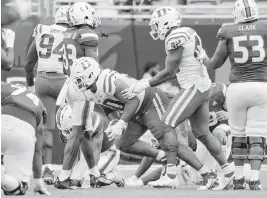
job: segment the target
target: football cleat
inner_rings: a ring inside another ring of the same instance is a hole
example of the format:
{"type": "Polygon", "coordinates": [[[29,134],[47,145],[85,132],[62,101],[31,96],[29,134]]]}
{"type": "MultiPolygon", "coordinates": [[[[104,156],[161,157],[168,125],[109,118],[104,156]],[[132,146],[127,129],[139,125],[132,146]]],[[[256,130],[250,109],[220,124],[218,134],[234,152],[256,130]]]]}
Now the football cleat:
{"type": "Polygon", "coordinates": [[[176,176],[176,177],[172,179],[166,174],[165,175],[160,178],[160,179],[155,181],[149,182],[148,183],[149,186],[152,186],[156,188],[178,188],[179,184],[179,181],[177,175],[176,176]]]}
{"type": "Polygon", "coordinates": [[[231,178],[224,177],[222,178],[218,178],[214,184],[213,183],[212,190],[228,190],[233,188],[233,179],[231,178]]]}
{"type": "Polygon", "coordinates": [[[144,185],[143,181],[139,178],[133,177],[133,176],[129,178],[125,181],[125,186],[130,187],[140,187],[144,186],[144,185]]]}
{"type": "Polygon", "coordinates": [[[44,182],[48,185],[53,185],[54,183],[54,171],[51,170],[47,167],[45,167],[43,174],[43,178],[44,182]]]}
{"type": "Polygon", "coordinates": [[[249,182],[249,186],[250,190],[263,190],[263,188],[260,181],[258,180],[256,181],[251,181],[249,182]]]}
{"type": "Polygon", "coordinates": [[[60,182],[59,178],[57,178],[54,184],[54,187],[58,189],[76,189],[77,187],[73,180],[72,180],[69,178],[65,179],[67,180],[61,181],[60,182]]]}
{"type": "Polygon", "coordinates": [[[202,174],[203,180],[203,182],[201,186],[197,188],[199,189],[197,190],[207,190],[211,189],[213,185],[217,179],[217,175],[213,172],[208,173],[202,174]]]}
{"type": "Polygon", "coordinates": [[[243,178],[236,180],[235,178],[233,181],[233,189],[236,190],[244,190],[246,187],[246,183],[244,177],[243,178]]]}
{"type": "Polygon", "coordinates": [[[85,189],[91,188],[91,184],[90,179],[89,177],[85,178],[81,178],[83,179],[80,181],[80,188],[85,189]]]}

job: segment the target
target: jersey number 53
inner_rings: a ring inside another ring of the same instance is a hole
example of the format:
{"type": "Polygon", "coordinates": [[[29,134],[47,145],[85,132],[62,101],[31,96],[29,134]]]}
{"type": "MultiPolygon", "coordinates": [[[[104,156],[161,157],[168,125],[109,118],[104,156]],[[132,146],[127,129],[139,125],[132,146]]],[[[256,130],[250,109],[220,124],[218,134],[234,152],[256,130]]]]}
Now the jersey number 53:
{"type": "Polygon", "coordinates": [[[233,37],[233,42],[234,52],[240,53],[242,54],[241,57],[235,57],[234,60],[236,63],[241,64],[251,61],[253,63],[261,62],[265,60],[266,54],[264,46],[264,40],[262,36],[258,35],[249,35],[251,36],[243,35],[245,36],[241,36],[233,37]]]}

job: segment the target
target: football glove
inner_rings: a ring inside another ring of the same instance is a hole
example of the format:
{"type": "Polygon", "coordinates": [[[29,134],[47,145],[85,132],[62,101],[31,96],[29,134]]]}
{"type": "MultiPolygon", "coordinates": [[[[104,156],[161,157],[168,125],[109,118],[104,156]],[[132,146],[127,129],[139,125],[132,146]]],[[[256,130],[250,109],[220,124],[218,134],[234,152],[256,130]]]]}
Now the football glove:
{"type": "Polygon", "coordinates": [[[199,45],[195,51],[195,52],[197,55],[197,57],[195,58],[197,58],[199,62],[203,64],[203,61],[208,58],[208,57],[205,51],[202,47],[202,46],[199,45]]]}
{"type": "Polygon", "coordinates": [[[15,36],[15,32],[13,30],[9,29],[3,29],[2,34],[2,38],[5,42],[6,46],[6,48],[13,48],[14,46],[15,36]]]}
{"type": "Polygon", "coordinates": [[[34,193],[38,193],[42,195],[47,195],[47,196],[51,195],[47,190],[42,181],[42,179],[33,179],[35,180],[34,184],[34,188],[33,189],[34,193]]]}
{"type": "Polygon", "coordinates": [[[126,129],[128,125],[125,121],[121,120],[120,120],[113,125],[110,124],[106,130],[105,129],[105,133],[106,133],[109,140],[111,141],[115,139],[115,138],[119,138],[122,134],[122,132],[126,129]]]}
{"type": "Polygon", "coordinates": [[[149,81],[146,78],[145,80],[141,80],[134,84],[130,87],[122,91],[122,96],[125,98],[130,100],[131,99],[138,95],[138,94],[147,88],[150,87],[149,81]]]}

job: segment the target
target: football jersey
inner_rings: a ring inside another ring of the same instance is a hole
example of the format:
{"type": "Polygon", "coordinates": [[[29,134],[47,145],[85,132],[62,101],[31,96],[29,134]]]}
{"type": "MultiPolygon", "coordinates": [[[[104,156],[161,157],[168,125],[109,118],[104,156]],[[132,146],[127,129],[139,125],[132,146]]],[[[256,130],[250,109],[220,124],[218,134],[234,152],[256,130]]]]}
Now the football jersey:
{"type": "Polygon", "coordinates": [[[91,29],[86,29],[84,28],[80,29],[74,28],[70,28],[66,33],[63,43],[63,54],[64,72],[66,75],[70,75],[70,69],[74,61],[75,60],[81,57],[85,57],[85,53],[84,46],[98,47],[99,39],[99,38],[95,31],[91,29]]]}
{"type": "MultiPolygon", "coordinates": [[[[93,91],[87,90],[85,93],[86,98],[94,100],[97,103],[114,110],[122,112],[124,109],[124,103],[123,103],[118,99],[114,95],[116,90],[117,82],[118,79],[130,87],[132,84],[137,82],[137,80],[131,77],[126,74],[122,74],[112,70],[108,69],[103,69],[99,75],[98,79],[96,83],[97,89],[96,93],[91,92],[93,91]]],[[[139,115],[140,114],[144,113],[147,109],[153,98],[156,91],[156,88],[149,88],[137,95],[137,96],[140,100],[139,105],[135,113],[139,115]]]]}
{"type": "Polygon", "coordinates": [[[207,72],[207,68],[202,64],[195,58],[195,50],[197,45],[201,45],[201,39],[194,30],[188,27],[180,27],[171,31],[169,35],[165,38],[165,47],[166,53],[171,50],[175,50],[181,46],[184,48],[180,65],[176,65],[179,69],[176,75],[179,83],[182,88],[187,89],[195,85],[199,90],[199,91],[203,92],[209,89],[211,85],[211,81],[207,72]]]}
{"type": "Polygon", "coordinates": [[[244,82],[254,82],[252,81],[261,82],[267,82],[267,21],[261,20],[263,21],[257,21],[246,23],[241,23],[223,24],[218,33],[217,37],[221,39],[225,39],[227,42],[229,55],[229,59],[231,63],[231,70],[229,79],[231,83],[244,82]]]}
{"type": "Polygon", "coordinates": [[[1,98],[2,114],[4,114],[11,115],[27,122],[33,126],[33,127],[37,127],[42,119],[43,117],[44,123],[46,120],[46,112],[45,108],[43,104],[36,95],[35,95],[31,92],[25,87],[20,85],[14,85],[10,83],[1,82],[1,98]],[[24,114],[20,114],[20,112],[22,112],[17,109],[21,109],[24,114]],[[30,113],[30,116],[26,116],[29,115],[29,114],[26,113],[30,113]]]}
{"type": "Polygon", "coordinates": [[[209,103],[210,118],[209,123],[210,131],[212,132],[214,128],[216,128],[219,124],[223,123],[227,123],[227,121],[223,121],[221,122],[217,120],[216,112],[223,110],[225,110],[224,107],[224,105],[226,101],[226,90],[227,88],[225,84],[218,82],[214,83],[213,83],[211,87],[211,97],[209,103]]]}
{"type": "Polygon", "coordinates": [[[36,44],[36,48],[38,56],[38,66],[37,70],[39,71],[52,72],[63,73],[63,39],[67,28],[59,25],[54,24],[49,26],[47,25],[38,24],[35,28],[34,30],[33,37],[35,38],[36,44]]]}

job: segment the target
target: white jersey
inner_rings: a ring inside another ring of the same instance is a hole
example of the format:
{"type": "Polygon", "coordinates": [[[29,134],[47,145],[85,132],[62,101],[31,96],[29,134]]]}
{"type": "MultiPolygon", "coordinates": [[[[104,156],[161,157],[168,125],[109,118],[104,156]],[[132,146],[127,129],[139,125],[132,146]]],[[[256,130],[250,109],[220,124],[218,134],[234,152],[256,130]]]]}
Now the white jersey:
{"type": "Polygon", "coordinates": [[[35,28],[33,35],[34,38],[36,43],[36,48],[38,56],[38,71],[52,72],[63,73],[63,57],[62,59],[63,53],[63,41],[65,33],[67,29],[68,28],[58,25],[54,24],[49,26],[47,25],[38,24],[35,28]]]}
{"type": "Polygon", "coordinates": [[[211,85],[211,81],[207,72],[207,68],[202,64],[195,58],[195,50],[197,45],[201,45],[201,41],[200,38],[194,30],[190,28],[186,27],[179,27],[179,28],[172,30],[170,34],[166,37],[165,42],[165,47],[166,53],[171,50],[176,49],[181,46],[184,47],[182,58],[181,62],[179,66],[179,71],[176,75],[179,83],[182,88],[187,89],[195,85],[199,91],[203,92],[209,89],[211,85]]]}
{"type": "MultiPolygon", "coordinates": [[[[96,103],[105,105],[106,107],[119,111],[123,111],[124,107],[124,103],[123,103],[114,96],[116,89],[117,84],[117,80],[121,80],[122,82],[130,87],[133,84],[137,82],[137,80],[131,77],[126,74],[122,74],[112,70],[108,69],[103,69],[100,74],[96,83],[97,89],[96,93],[93,93],[89,90],[85,92],[85,94],[86,98],[90,98],[96,102],[96,103]]],[[[139,105],[138,109],[137,107],[136,113],[138,112],[144,100],[145,95],[145,91],[143,91],[136,96],[140,99],[139,105]]]]}

